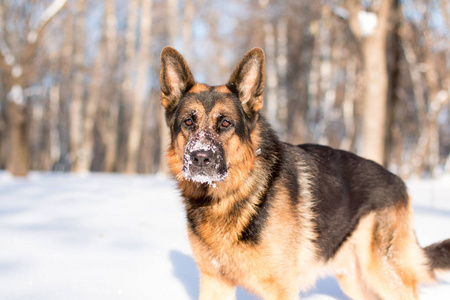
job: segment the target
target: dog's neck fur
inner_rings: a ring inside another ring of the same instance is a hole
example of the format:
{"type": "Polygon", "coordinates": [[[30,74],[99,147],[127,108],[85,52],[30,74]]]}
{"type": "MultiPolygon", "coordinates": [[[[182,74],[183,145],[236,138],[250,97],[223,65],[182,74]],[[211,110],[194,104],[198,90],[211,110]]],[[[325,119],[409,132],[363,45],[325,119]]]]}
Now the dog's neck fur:
{"type": "MultiPolygon", "coordinates": [[[[261,209],[267,209],[265,201],[268,193],[269,183],[277,173],[279,160],[281,155],[281,143],[267,123],[263,118],[259,118],[254,130],[264,130],[269,132],[270,139],[262,141],[253,141],[258,143],[252,147],[253,159],[253,168],[239,178],[227,178],[222,182],[217,183],[218,188],[205,184],[189,181],[180,181],[180,188],[185,200],[189,228],[206,243],[217,239],[213,236],[217,234],[228,238],[230,242],[242,241],[249,234],[245,231],[252,226],[251,222],[258,218],[261,209]],[[241,201],[246,198],[251,201],[241,201]]],[[[232,171],[229,176],[235,176],[232,171]]]]}

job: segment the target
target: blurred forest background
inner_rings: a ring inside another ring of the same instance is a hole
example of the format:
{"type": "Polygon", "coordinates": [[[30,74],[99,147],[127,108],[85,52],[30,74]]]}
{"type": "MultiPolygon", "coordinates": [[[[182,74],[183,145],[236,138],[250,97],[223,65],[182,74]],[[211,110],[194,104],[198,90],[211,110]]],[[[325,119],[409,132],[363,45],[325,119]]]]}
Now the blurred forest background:
{"type": "Polygon", "coordinates": [[[15,176],[25,176],[29,170],[51,170],[81,172],[97,171],[108,172],[147,173],[166,172],[164,153],[168,143],[168,133],[159,99],[160,52],[167,45],[173,46],[184,55],[197,81],[212,84],[225,84],[244,53],[254,47],[262,47],[266,55],[266,80],[264,112],[283,140],[293,143],[313,142],[349,150],[377,161],[402,176],[435,176],[450,170],[450,3],[446,0],[324,0],[320,1],[278,0],[234,0],[222,1],[200,0],[0,0],[0,169],[7,169],[15,176]]]}

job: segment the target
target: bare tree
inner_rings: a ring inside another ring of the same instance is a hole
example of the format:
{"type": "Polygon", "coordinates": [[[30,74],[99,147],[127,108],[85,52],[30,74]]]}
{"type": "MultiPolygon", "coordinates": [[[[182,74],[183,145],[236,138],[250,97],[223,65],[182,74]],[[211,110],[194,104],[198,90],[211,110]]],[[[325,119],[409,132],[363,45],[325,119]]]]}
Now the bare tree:
{"type": "MultiPolygon", "coordinates": [[[[193,0],[186,0],[184,1],[185,9],[184,7],[183,25],[182,29],[183,47],[183,51],[187,52],[191,49],[192,33],[192,24],[195,11],[193,0]]],[[[175,8],[170,8],[173,9],[175,8]]]]}
{"type": "Polygon", "coordinates": [[[144,106],[144,101],[148,93],[148,87],[146,83],[148,77],[147,75],[149,70],[150,58],[151,27],[152,23],[152,0],[141,0],[141,11],[142,9],[140,27],[140,44],[139,51],[137,54],[139,64],[136,67],[136,75],[134,91],[131,102],[132,110],[127,149],[127,158],[126,173],[136,173],[137,169],[137,164],[142,135],[142,122],[144,106]]]}
{"type": "Polygon", "coordinates": [[[110,87],[103,89],[103,97],[100,98],[100,117],[97,123],[102,141],[105,148],[104,163],[103,171],[108,172],[112,172],[115,168],[117,158],[118,140],[118,123],[120,107],[119,94],[116,87],[117,79],[116,80],[119,57],[119,49],[116,9],[116,0],[105,0],[105,21],[104,25],[105,43],[106,48],[103,54],[106,62],[106,67],[107,73],[103,75],[103,84],[110,87]]]}
{"type": "Polygon", "coordinates": [[[278,103],[278,118],[280,121],[282,135],[285,139],[287,135],[288,104],[287,93],[287,87],[286,80],[287,82],[288,59],[288,25],[287,18],[280,18],[277,22],[277,43],[276,66],[277,72],[278,82],[280,82],[278,89],[278,97],[277,95],[278,103]]]}
{"type": "Polygon", "coordinates": [[[70,109],[70,142],[71,164],[71,170],[74,172],[82,172],[86,171],[82,163],[86,154],[83,151],[82,142],[83,144],[83,117],[84,83],[85,72],[84,71],[85,49],[85,24],[86,0],[81,0],[76,2],[75,12],[75,28],[77,29],[74,33],[74,63],[75,73],[73,81],[73,92],[70,109]]]}
{"type": "MultiPolygon", "coordinates": [[[[130,0],[128,3],[127,22],[125,36],[125,55],[123,59],[124,69],[123,68],[122,89],[122,105],[127,109],[122,113],[127,117],[125,120],[129,118],[130,114],[129,110],[131,99],[133,99],[133,83],[135,78],[136,62],[136,42],[137,38],[136,34],[139,17],[139,0],[130,0]]],[[[120,160],[121,164],[118,164],[118,170],[125,170],[128,158],[125,160],[120,160]]],[[[126,135],[126,139],[129,139],[128,135],[129,131],[125,129],[126,135]]],[[[124,155],[128,154],[126,147],[124,150],[124,155]]],[[[122,126],[127,125],[129,124],[122,124],[122,126]]]]}
{"type": "Polygon", "coordinates": [[[59,159],[61,154],[60,147],[60,139],[58,131],[58,126],[61,121],[59,117],[60,105],[61,98],[60,95],[60,90],[58,86],[55,85],[50,88],[49,95],[48,107],[47,109],[49,124],[48,150],[48,161],[46,170],[50,169],[59,159]]]}
{"type": "Polygon", "coordinates": [[[79,158],[79,171],[84,172],[88,172],[91,170],[91,166],[94,154],[94,126],[100,99],[103,93],[103,67],[105,62],[106,52],[106,30],[104,27],[95,58],[92,73],[88,96],[85,105],[83,125],[83,139],[81,145],[83,156],[79,158]]]}
{"type": "Polygon", "coordinates": [[[67,0],[55,0],[48,6],[40,16],[36,26],[27,32],[11,32],[9,27],[7,27],[4,20],[8,11],[5,11],[6,6],[5,2],[0,2],[0,46],[0,67],[2,71],[2,75],[6,77],[3,82],[7,91],[7,117],[9,132],[9,150],[7,168],[14,176],[23,176],[27,175],[29,164],[29,139],[28,135],[29,125],[29,117],[28,115],[29,107],[24,90],[32,84],[36,78],[36,70],[34,64],[37,54],[38,47],[46,27],[51,21],[63,8],[67,4],[67,0]],[[9,46],[8,42],[14,41],[14,48],[9,46]]]}
{"type": "Polygon", "coordinates": [[[349,19],[351,29],[359,44],[362,55],[363,66],[365,77],[365,88],[362,120],[363,118],[362,136],[361,155],[377,162],[383,164],[384,160],[385,127],[386,117],[387,85],[388,77],[386,59],[386,38],[389,31],[389,18],[392,5],[392,0],[382,0],[373,2],[370,11],[363,9],[360,0],[349,0],[345,3],[350,14],[349,19]]]}
{"type": "Polygon", "coordinates": [[[265,63],[266,75],[265,92],[264,94],[265,98],[266,114],[269,121],[277,132],[281,132],[280,124],[277,116],[278,114],[278,101],[277,97],[278,81],[276,66],[276,30],[271,14],[271,8],[268,1],[259,1],[260,9],[265,12],[263,27],[265,56],[266,61],[265,63]]]}
{"type": "Polygon", "coordinates": [[[335,71],[334,69],[336,65],[333,61],[333,55],[337,48],[333,47],[331,37],[335,33],[329,21],[332,16],[327,6],[322,7],[322,18],[318,30],[319,48],[320,58],[321,58],[319,70],[320,78],[319,82],[320,100],[317,106],[318,114],[318,118],[316,121],[318,125],[317,133],[319,136],[317,140],[322,144],[330,144],[330,138],[327,133],[328,122],[332,120],[332,114],[336,99],[336,88],[335,71]]]}
{"type": "Polygon", "coordinates": [[[340,144],[340,148],[349,151],[351,151],[354,147],[356,128],[354,114],[355,116],[356,90],[356,80],[357,72],[356,67],[357,63],[354,58],[350,58],[346,65],[345,95],[344,95],[342,111],[346,133],[340,144]]]}
{"type": "MultiPolygon", "coordinates": [[[[166,162],[166,152],[168,148],[170,141],[170,134],[168,129],[166,125],[165,114],[164,109],[162,105],[159,106],[158,114],[159,134],[161,143],[160,144],[159,167],[159,172],[165,174],[169,172],[168,166],[166,162]]],[[[166,0],[168,21],[167,23],[168,29],[168,45],[174,45],[177,29],[177,8],[178,0],[171,0],[167,1],[166,0]]]]}

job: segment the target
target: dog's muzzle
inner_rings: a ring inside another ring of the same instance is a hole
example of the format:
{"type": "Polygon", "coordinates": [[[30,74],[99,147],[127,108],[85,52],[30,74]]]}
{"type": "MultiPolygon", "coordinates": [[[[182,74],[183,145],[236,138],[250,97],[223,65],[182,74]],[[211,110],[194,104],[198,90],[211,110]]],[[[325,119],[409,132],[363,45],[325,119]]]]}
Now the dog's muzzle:
{"type": "Polygon", "coordinates": [[[185,149],[183,160],[183,176],[187,179],[198,182],[211,184],[224,180],[228,173],[225,161],[223,147],[215,134],[207,132],[199,132],[191,137],[185,149]]]}

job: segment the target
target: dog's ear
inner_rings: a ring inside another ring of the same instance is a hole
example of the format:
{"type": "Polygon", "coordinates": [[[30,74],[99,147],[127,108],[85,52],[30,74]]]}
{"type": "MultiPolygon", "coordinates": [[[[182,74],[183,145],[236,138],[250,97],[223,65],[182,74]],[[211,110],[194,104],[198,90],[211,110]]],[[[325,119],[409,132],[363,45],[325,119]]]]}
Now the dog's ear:
{"type": "Polygon", "coordinates": [[[264,53],[262,49],[258,48],[254,48],[245,54],[245,55],[232,75],[227,85],[228,89],[238,94],[240,100],[245,109],[251,109],[247,112],[257,112],[262,108],[263,104],[264,74],[264,53]]]}
{"type": "Polygon", "coordinates": [[[174,48],[166,47],[161,51],[161,70],[160,74],[161,96],[161,103],[166,109],[170,106],[176,105],[181,98],[181,96],[189,90],[195,83],[194,79],[186,62],[179,52],[177,52],[174,48]]]}

